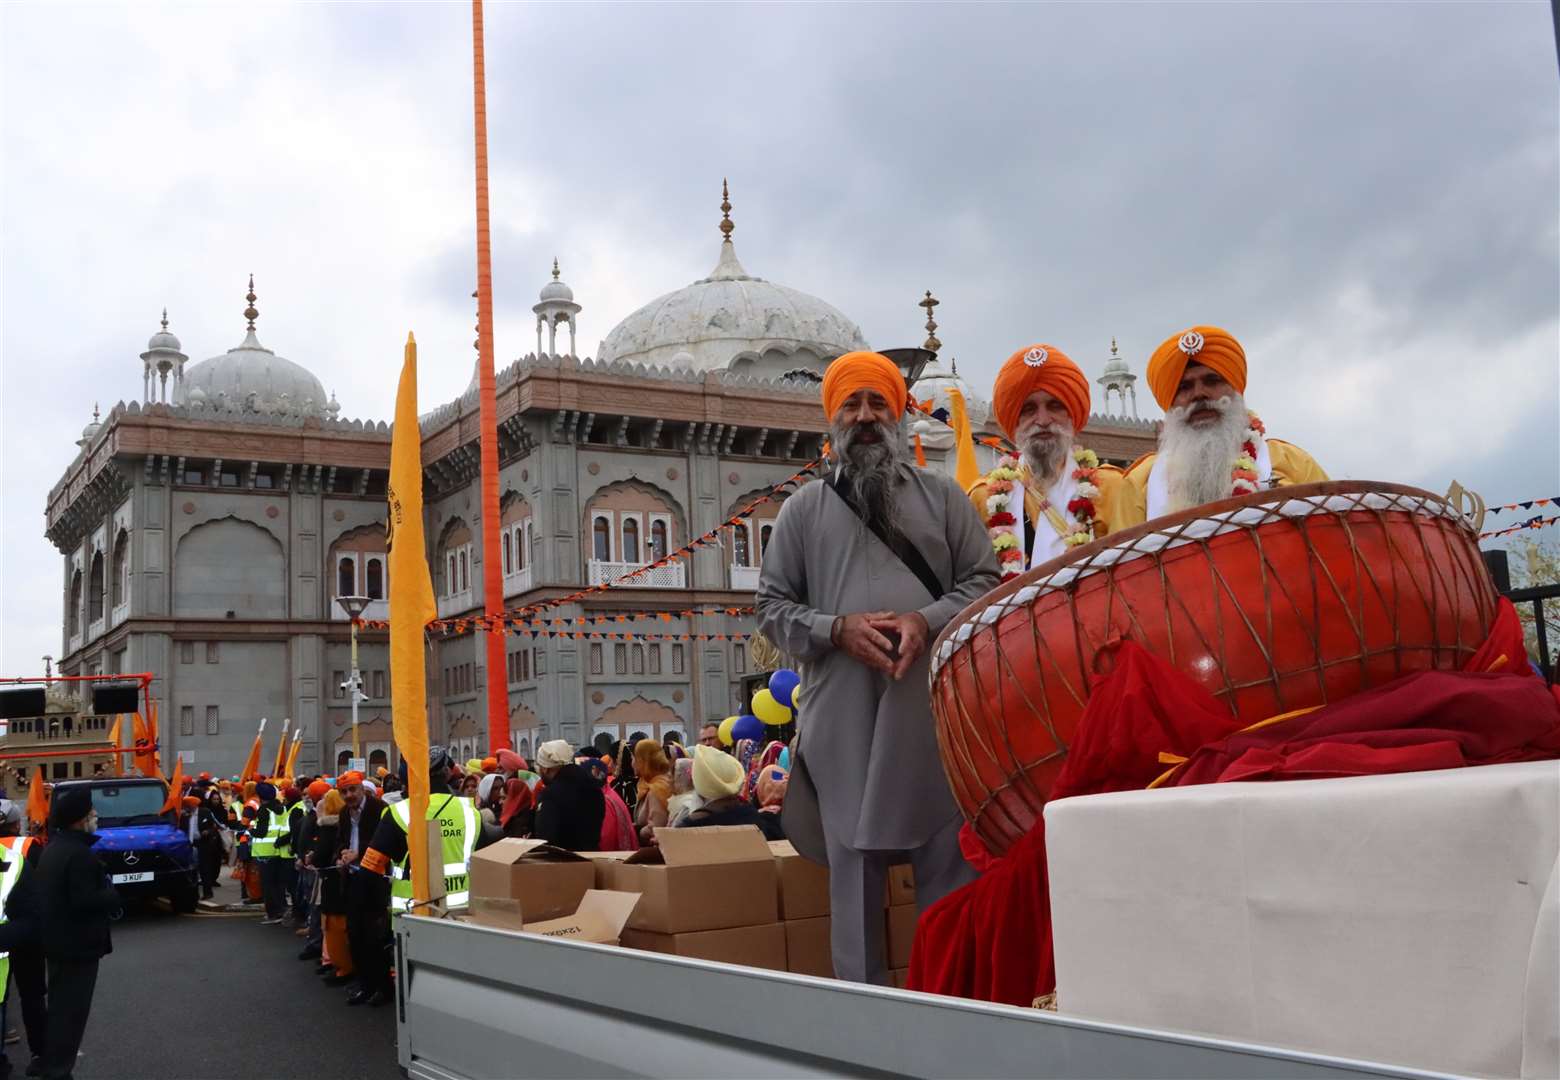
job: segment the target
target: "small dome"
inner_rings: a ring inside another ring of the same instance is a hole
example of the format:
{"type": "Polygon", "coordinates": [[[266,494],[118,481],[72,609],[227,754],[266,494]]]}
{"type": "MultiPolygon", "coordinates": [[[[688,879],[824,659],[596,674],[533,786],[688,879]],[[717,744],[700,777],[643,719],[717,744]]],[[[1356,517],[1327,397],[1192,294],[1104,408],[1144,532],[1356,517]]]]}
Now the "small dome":
{"type": "Polygon", "coordinates": [[[152,335],[148,342],[147,351],[151,352],[164,351],[181,352],[181,344],[178,338],[170,332],[163,330],[152,335]]]}
{"type": "Polygon", "coordinates": [[[1104,367],[1103,372],[1105,380],[1110,380],[1124,376],[1130,375],[1130,370],[1126,361],[1119,355],[1116,341],[1112,339],[1111,354],[1104,367]]]}
{"type": "Polygon", "coordinates": [[[558,261],[555,257],[552,273],[553,280],[547,283],[540,292],[539,296],[540,302],[556,301],[571,302],[575,299],[571,288],[560,280],[560,273],[558,261]]]}
{"type": "Polygon", "coordinates": [[[99,407],[95,403],[92,420],[83,428],[81,437],[76,444],[82,447],[86,447],[101,429],[99,407]]]}
{"type": "Polygon", "coordinates": [[[150,337],[147,347],[141,358],[149,364],[165,363],[172,367],[187,359],[182,352],[180,340],[168,330],[168,315],[165,307],[160,323],[161,329],[150,337]]]}
{"type": "Polygon", "coordinates": [[[263,413],[321,416],[328,398],[320,380],[305,368],[276,354],[259,343],[251,330],[241,344],[225,353],[185,368],[184,397],[186,401],[196,400],[197,391],[207,403],[214,402],[236,408],[248,407],[263,413]]]}

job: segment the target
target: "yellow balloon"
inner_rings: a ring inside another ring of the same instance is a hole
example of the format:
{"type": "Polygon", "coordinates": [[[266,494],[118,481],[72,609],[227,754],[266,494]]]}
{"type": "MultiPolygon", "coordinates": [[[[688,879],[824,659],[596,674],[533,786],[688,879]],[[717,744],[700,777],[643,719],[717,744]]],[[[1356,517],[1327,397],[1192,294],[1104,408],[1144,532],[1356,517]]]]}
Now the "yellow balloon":
{"type": "Polygon", "coordinates": [[[729,746],[733,745],[732,728],[736,724],[737,716],[731,716],[721,721],[719,725],[718,732],[719,739],[724,745],[729,746]]]}
{"type": "Polygon", "coordinates": [[[752,713],[768,726],[779,726],[789,723],[792,718],[792,711],[775,699],[769,689],[765,688],[755,693],[752,699],[752,713]]]}

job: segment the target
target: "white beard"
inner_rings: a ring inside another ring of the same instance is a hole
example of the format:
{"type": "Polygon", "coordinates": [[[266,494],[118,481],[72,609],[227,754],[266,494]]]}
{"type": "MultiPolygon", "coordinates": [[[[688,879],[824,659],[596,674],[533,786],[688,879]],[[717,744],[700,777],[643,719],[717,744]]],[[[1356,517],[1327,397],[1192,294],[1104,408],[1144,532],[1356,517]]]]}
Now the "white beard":
{"type": "Polygon", "coordinates": [[[1029,432],[1029,438],[1024,442],[1022,455],[1031,477],[1042,494],[1047,491],[1061,478],[1071,452],[1074,432],[1070,424],[1063,422],[1053,422],[1048,428],[1056,432],[1057,438],[1043,441],[1033,438],[1040,429],[1029,432]]]}
{"type": "Polygon", "coordinates": [[[1169,503],[1167,512],[1175,512],[1229,497],[1232,492],[1232,470],[1241,448],[1243,435],[1250,423],[1242,395],[1233,393],[1203,406],[1214,406],[1221,416],[1217,422],[1203,427],[1194,427],[1187,422],[1188,407],[1177,407],[1169,410],[1160,435],[1156,468],[1163,468],[1169,503]]]}

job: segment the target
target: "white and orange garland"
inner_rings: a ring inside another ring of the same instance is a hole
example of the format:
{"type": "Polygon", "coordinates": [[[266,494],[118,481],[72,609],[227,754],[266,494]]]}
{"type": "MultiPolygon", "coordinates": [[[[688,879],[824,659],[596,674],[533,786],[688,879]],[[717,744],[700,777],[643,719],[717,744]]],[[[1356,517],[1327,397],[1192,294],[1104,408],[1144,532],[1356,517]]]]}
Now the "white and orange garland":
{"type": "MultiPolygon", "coordinates": [[[[1019,537],[1018,520],[1014,511],[1014,498],[1023,499],[1022,475],[1017,456],[1005,457],[987,476],[986,525],[1004,579],[1023,573],[1024,551],[1019,537]]],[[[1100,492],[1094,481],[1100,461],[1094,451],[1074,446],[1073,451],[1075,492],[1060,516],[1063,542],[1069,548],[1087,543],[1094,539],[1095,500],[1100,492]]],[[[1042,517],[1054,508],[1042,494],[1040,508],[1042,517]]],[[[1017,509],[1022,512],[1021,500],[1017,509]]]]}
{"type": "Polygon", "coordinates": [[[1232,469],[1232,495],[1241,495],[1259,491],[1258,459],[1260,446],[1265,434],[1265,427],[1256,413],[1248,410],[1248,425],[1242,437],[1241,449],[1232,469]]]}

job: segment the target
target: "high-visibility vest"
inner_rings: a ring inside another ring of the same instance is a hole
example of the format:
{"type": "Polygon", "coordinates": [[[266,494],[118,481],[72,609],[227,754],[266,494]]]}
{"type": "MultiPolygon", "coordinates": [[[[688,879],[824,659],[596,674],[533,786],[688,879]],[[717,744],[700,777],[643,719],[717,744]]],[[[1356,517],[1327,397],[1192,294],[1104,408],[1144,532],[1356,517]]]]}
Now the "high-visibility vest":
{"type": "Polygon", "coordinates": [[[278,812],[265,807],[268,816],[267,831],[262,835],[257,828],[252,835],[251,856],[255,858],[269,858],[281,855],[278,846],[279,842],[290,835],[286,810],[278,812]]]}
{"type": "MultiPolygon", "coordinates": [[[[0,877],[0,925],[7,921],[5,906],[24,869],[26,852],[34,842],[34,837],[0,837],[0,846],[5,849],[7,865],[0,877]]],[[[0,952],[0,1002],[5,999],[9,982],[9,952],[0,952]]]]}
{"type": "MultiPolygon", "coordinates": [[[[480,819],[473,800],[451,795],[430,795],[426,821],[440,820],[442,840],[442,869],[445,893],[442,902],[448,910],[469,904],[469,863],[480,832],[480,819]]],[[[410,843],[406,855],[390,869],[391,888],[390,907],[391,912],[405,911],[411,906],[413,895],[410,867],[410,843]]],[[[409,833],[410,801],[403,800],[390,806],[391,817],[402,830],[409,833]]]]}

